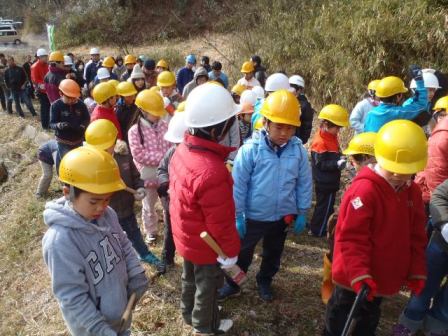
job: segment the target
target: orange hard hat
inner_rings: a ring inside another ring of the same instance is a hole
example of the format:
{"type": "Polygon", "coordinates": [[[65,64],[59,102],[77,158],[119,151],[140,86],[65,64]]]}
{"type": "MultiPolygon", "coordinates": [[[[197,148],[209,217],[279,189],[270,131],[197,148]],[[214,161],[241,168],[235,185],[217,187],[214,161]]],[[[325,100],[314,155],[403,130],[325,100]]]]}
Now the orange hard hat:
{"type": "Polygon", "coordinates": [[[79,98],[81,95],[80,88],[76,81],[75,81],[71,79],[65,79],[60,82],[59,86],[59,90],[66,96],[73,98],[79,98]]]}

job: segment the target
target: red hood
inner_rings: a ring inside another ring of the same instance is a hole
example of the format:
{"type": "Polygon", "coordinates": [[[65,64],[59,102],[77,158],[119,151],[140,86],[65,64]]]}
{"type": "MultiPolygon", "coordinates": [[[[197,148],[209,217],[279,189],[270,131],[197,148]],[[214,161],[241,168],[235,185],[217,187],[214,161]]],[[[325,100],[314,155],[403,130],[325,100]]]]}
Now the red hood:
{"type": "Polygon", "coordinates": [[[186,134],[184,140],[185,145],[191,150],[207,150],[215,153],[221,157],[224,161],[232,151],[237,149],[233,147],[224,146],[218,143],[188,134],[186,134]]]}
{"type": "Polygon", "coordinates": [[[439,132],[448,131],[448,117],[444,117],[440,122],[438,122],[431,135],[432,136],[439,132]]]}

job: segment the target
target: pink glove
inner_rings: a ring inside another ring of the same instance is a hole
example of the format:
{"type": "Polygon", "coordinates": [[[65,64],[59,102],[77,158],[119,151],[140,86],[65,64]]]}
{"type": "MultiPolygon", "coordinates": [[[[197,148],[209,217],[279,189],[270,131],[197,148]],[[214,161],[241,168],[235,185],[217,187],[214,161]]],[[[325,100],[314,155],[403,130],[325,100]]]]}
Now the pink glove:
{"type": "Polygon", "coordinates": [[[368,289],[367,300],[372,302],[377,292],[377,286],[375,282],[372,278],[365,278],[352,284],[352,287],[357,294],[360,292],[364,284],[367,285],[368,289]]]}

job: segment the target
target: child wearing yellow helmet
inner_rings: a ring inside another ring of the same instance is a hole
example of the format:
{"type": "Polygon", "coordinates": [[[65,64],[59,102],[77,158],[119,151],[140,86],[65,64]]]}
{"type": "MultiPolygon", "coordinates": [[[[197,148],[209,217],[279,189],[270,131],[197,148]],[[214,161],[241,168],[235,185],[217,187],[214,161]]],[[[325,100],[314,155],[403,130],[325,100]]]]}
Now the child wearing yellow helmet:
{"type": "Polygon", "coordinates": [[[89,146],[76,148],[67,154],[62,160],[59,173],[60,182],[64,183],[63,192],[65,197],[47,203],[43,216],[48,228],[42,240],[44,261],[50,273],[53,293],[57,300],[70,333],[78,335],[95,334],[107,334],[114,335],[130,333],[131,317],[122,325],[118,322],[125,311],[129,301],[137,302],[147,290],[148,280],[128,238],[119,224],[116,214],[108,205],[111,198],[115,192],[122,190],[126,187],[120,176],[117,164],[111,155],[104,151],[89,146]]]}
{"type": "Polygon", "coordinates": [[[336,194],[340,187],[340,183],[341,171],[346,167],[347,159],[343,157],[339,147],[338,134],[341,128],[349,126],[349,116],[347,110],[341,106],[336,104],[330,104],[323,107],[317,118],[321,120],[320,126],[315,134],[310,147],[311,155],[311,159],[316,196],[316,204],[312,218],[309,226],[311,234],[318,237],[323,237],[326,235],[328,219],[334,211],[335,198],[336,194]]]}
{"type": "MultiPolygon", "coordinates": [[[[427,142],[423,130],[413,122],[406,120],[396,120],[386,124],[379,130],[374,146],[376,165],[364,167],[358,174],[342,198],[336,229],[332,270],[332,278],[335,288],[327,306],[325,320],[325,335],[340,335],[357,295],[363,295],[366,299],[362,300],[356,317],[357,322],[353,333],[357,335],[374,335],[381,316],[381,307],[382,297],[396,295],[405,286],[417,297],[424,288],[426,276],[426,267],[425,250],[427,243],[425,227],[425,216],[421,193],[418,187],[411,179],[414,174],[424,169],[427,162],[427,142]]],[[[394,335],[404,335],[405,329],[395,330],[394,335]]]]}
{"type": "Polygon", "coordinates": [[[144,181],[147,194],[143,201],[142,220],[147,236],[147,241],[154,243],[158,236],[158,218],[155,207],[158,197],[157,191],[158,183],[156,174],[157,168],[165,153],[172,145],[163,138],[168,128],[168,123],[163,118],[166,114],[162,97],[159,93],[146,89],[138,94],[135,102],[140,114],[136,123],[128,131],[129,147],[136,166],[140,174],[141,179],[144,181]]]}

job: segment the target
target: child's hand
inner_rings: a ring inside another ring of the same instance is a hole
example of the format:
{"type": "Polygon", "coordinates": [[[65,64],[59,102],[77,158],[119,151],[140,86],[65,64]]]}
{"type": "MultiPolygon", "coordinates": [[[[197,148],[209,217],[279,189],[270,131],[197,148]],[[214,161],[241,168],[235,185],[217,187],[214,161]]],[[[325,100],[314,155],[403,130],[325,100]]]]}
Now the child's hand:
{"type": "Polygon", "coordinates": [[[146,196],[146,192],[145,188],[138,188],[136,191],[136,193],[134,195],[135,200],[140,201],[142,201],[146,196]]]}
{"type": "Polygon", "coordinates": [[[406,285],[414,295],[419,296],[423,290],[425,286],[425,280],[423,279],[409,279],[408,281],[407,279],[406,285]]]}
{"type": "Polygon", "coordinates": [[[295,234],[299,234],[305,229],[306,221],[306,214],[299,214],[296,219],[294,225],[294,232],[295,234]]]}
{"type": "Polygon", "coordinates": [[[368,291],[367,298],[368,301],[373,301],[374,298],[377,292],[377,286],[375,282],[372,278],[366,278],[352,284],[352,287],[357,294],[360,292],[364,284],[368,287],[368,291]]]}

